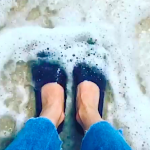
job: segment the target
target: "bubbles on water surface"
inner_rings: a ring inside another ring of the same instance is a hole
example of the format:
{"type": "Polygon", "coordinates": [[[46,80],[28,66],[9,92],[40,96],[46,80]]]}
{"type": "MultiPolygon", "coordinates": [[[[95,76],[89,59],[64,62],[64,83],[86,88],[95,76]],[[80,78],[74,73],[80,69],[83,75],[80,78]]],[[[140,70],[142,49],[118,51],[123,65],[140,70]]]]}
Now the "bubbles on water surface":
{"type": "MultiPolygon", "coordinates": [[[[28,118],[35,115],[35,109],[34,86],[31,80],[31,75],[28,66],[28,62],[33,59],[37,59],[37,53],[40,51],[47,51],[50,61],[59,61],[66,69],[69,76],[68,92],[69,97],[67,101],[68,103],[68,111],[70,111],[71,98],[71,76],[73,67],[76,63],[84,61],[103,69],[109,81],[111,89],[108,88],[106,94],[106,118],[117,127],[122,127],[124,130],[124,135],[133,147],[135,149],[149,149],[149,135],[150,131],[149,129],[150,123],[148,119],[149,117],[149,95],[150,91],[149,84],[149,34],[148,30],[149,28],[148,21],[143,21],[145,25],[137,29],[138,31],[135,37],[135,25],[142,19],[147,17],[149,13],[149,2],[145,0],[127,1],[122,0],[105,1],[93,1],[92,6],[91,7],[91,2],[86,2],[82,1],[75,3],[72,1],[65,2],[61,1],[54,2],[53,0],[41,1],[34,1],[26,0],[18,1],[11,0],[7,1],[2,0],[0,3],[3,9],[0,10],[0,28],[3,27],[2,31],[6,28],[18,27],[27,25],[34,26],[40,25],[40,26],[54,29],[50,30],[33,27],[9,30],[9,32],[1,32],[0,43],[0,68],[1,72],[0,83],[0,106],[3,106],[0,111],[0,117],[6,115],[14,116],[16,119],[16,123],[14,132],[19,131],[28,118]],[[63,26],[63,27],[54,28],[56,26],[63,26]],[[146,31],[141,31],[144,27],[146,31]],[[19,103],[19,107],[15,106],[19,103]],[[139,43],[139,49],[137,46],[139,43]]],[[[62,134],[62,140],[66,136],[62,134]]],[[[4,133],[7,134],[6,130],[4,133]]]]}

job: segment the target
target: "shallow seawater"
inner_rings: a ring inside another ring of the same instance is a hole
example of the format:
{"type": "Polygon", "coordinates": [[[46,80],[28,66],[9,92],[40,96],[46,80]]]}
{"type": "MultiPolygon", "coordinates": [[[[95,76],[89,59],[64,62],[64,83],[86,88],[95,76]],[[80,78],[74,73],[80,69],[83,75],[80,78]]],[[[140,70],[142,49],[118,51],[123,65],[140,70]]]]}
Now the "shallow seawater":
{"type": "Polygon", "coordinates": [[[126,139],[131,146],[136,150],[150,150],[150,120],[148,119],[150,115],[150,25],[150,0],[136,0],[132,1],[128,0],[91,0],[64,0],[1,0],[0,3],[0,150],[3,150],[14,138],[24,125],[27,120],[35,115],[35,107],[34,86],[32,82],[29,64],[31,60],[37,59],[36,54],[41,51],[45,51],[51,53],[50,61],[58,61],[65,67],[69,78],[67,89],[68,94],[66,112],[66,118],[63,132],[60,135],[64,143],[62,149],[76,150],[80,147],[82,136],[76,131],[75,127],[73,110],[72,79],[72,70],[74,65],[78,62],[86,62],[92,65],[96,65],[104,71],[108,82],[105,99],[104,118],[113,124],[117,128],[122,128],[126,139]]]}

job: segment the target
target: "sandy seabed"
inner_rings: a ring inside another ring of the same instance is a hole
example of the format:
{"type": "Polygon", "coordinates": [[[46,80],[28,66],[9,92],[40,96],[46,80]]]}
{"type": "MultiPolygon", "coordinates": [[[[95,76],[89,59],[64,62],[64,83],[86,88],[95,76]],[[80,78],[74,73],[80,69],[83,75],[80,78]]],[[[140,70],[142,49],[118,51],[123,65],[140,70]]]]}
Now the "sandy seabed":
{"type": "Polygon", "coordinates": [[[104,118],[113,124],[117,128],[122,128],[126,139],[131,146],[136,150],[150,150],[150,120],[148,119],[150,115],[150,26],[150,0],[98,0],[37,0],[1,0],[0,3],[0,150],[3,150],[14,138],[24,125],[27,120],[35,115],[35,107],[34,86],[31,80],[30,68],[28,64],[31,60],[36,59],[36,54],[40,51],[47,51],[54,54],[50,61],[56,60],[61,62],[66,68],[69,77],[67,105],[66,112],[66,117],[64,129],[60,136],[64,142],[63,149],[76,150],[80,147],[82,137],[76,132],[73,117],[73,113],[71,83],[72,79],[71,74],[74,64],[79,61],[84,61],[102,68],[106,76],[108,81],[105,99],[104,118]],[[97,42],[93,45],[86,43],[91,38],[97,42]]]}

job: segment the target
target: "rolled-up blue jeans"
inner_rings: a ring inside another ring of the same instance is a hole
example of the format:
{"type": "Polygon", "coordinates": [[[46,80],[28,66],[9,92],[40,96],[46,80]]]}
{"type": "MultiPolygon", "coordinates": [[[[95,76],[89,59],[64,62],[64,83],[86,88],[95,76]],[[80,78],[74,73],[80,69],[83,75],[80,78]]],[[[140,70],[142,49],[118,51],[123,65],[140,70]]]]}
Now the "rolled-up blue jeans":
{"type": "MultiPolygon", "coordinates": [[[[60,150],[62,145],[62,142],[59,136],[56,128],[53,123],[49,120],[45,118],[40,117],[38,118],[32,118],[28,120],[25,126],[20,132],[12,143],[11,143],[6,150],[60,150]]],[[[131,150],[131,148],[126,142],[121,133],[110,125],[109,123],[105,121],[101,121],[91,126],[89,130],[86,133],[83,139],[82,143],[81,150],[131,150]]]]}

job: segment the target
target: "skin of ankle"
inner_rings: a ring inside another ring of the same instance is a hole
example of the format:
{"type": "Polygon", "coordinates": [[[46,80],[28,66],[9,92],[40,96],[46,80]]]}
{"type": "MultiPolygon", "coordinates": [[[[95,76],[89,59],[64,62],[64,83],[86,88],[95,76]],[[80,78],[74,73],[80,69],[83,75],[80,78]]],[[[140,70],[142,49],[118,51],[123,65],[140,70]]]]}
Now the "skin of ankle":
{"type": "Polygon", "coordinates": [[[98,111],[99,110],[96,110],[91,108],[85,107],[87,108],[83,107],[80,107],[79,111],[78,109],[77,117],[77,121],[80,123],[84,130],[88,130],[92,125],[101,121],[103,121],[103,120],[100,115],[98,111]]]}
{"type": "Polygon", "coordinates": [[[64,90],[59,84],[55,83],[49,83],[43,86],[41,91],[42,103],[42,111],[40,115],[42,117],[44,117],[52,121],[53,124],[57,127],[59,126],[64,119],[65,115],[64,114],[64,90]]]}
{"type": "Polygon", "coordinates": [[[82,126],[84,130],[88,130],[90,127],[92,125],[98,122],[103,121],[103,120],[100,115],[98,111],[99,97],[101,96],[99,95],[100,91],[99,87],[94,83],[89,81],[84,81],[78,85],[77,92],[77,104],[76,106],[77,110],[77,114],[76,116],[77,120],[81,126],[82,126]]]}
{"type": "Polygon", "coordinates": [[[48,105],[44,107],[43,106],[42,111],[40,115],[42,117],[44,117],[50,120],[56,127],[57,128],[62,121],[63,121],[65,116],[63,111],[61,107],[60,109],[60,105],[54,105],[50,106],[48,105]]]}

